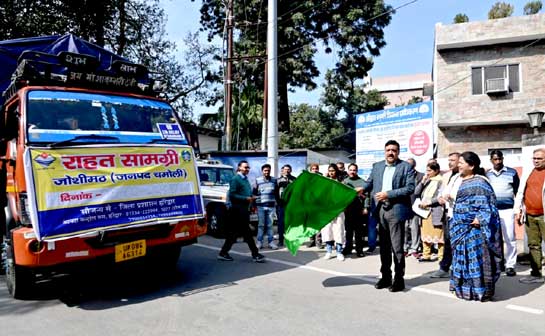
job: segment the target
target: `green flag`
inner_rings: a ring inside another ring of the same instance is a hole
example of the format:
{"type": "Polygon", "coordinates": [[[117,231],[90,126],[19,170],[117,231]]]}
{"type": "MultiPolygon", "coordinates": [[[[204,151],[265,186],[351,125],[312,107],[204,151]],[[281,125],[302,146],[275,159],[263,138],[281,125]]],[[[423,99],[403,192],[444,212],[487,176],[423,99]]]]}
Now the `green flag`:
{"type": "Polygon", "coordinates": [[[285,215],[284,220],[286,227],[284,238],[286,244],[292,255],[296,255],[299,246],[303,243],[311,236],[318,232],[342,212],[353,200],[357,194],[355,190],[332,179],[324,177],[318,174],[303,171],[294,182],[288,185],[282,196],[285,206],[285,215]]]}

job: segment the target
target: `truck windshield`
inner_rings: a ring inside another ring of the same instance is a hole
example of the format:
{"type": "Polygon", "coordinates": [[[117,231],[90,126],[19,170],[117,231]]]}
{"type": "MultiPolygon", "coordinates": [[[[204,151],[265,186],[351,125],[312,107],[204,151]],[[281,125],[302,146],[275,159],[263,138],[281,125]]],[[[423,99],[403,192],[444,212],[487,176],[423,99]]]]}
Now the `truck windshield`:
{"type": "MultiPolygon", "coordinates": [[[[120,143],[151,143],[156,139],[162,139],[158,124],[174,124],[173,110],[167,103],[150,99],[113,95],[79,92],[44,90],[33,90],[28,93],[28,100],[26,115],[28,141],[34,143],[50,143],[76,139],[90,139],[81,135],[98,135],[114,137],[118,138],[120,143]]],[[[183,138],[179,144],[188,144],[183,138]]]]}
{"type": "Polygon", "coordinates": [[[230,168],[208,167],[198,167],[199,174],[201,185],[229,185],[230,180],[234,175],[234,171],[230,168]]]}

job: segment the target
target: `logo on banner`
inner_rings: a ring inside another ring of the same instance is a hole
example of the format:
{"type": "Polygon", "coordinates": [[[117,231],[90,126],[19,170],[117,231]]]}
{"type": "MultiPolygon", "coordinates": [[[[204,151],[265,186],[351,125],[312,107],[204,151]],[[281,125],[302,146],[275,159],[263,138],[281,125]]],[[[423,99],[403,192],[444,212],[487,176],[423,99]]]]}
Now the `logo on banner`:
{"type": "Polygon", "coordinates": [[[44,152],[34,158],[34,161],[41,165],[42,167],[47,168],[55,161],[55,158],[49,154],[44,152]]]}
{"type": "Polygon", "coordinates": [[[412,153],[417,156],[421,156],[425,154],[427,152],[430,145],[430,141],[429,137],[427,133],[421,130],[418,130],[411,135],[409,141],[409,148],[412,153]]]}
{"type": "Polygon", "coordinates": [[[190,152],[186,150],[184,150],[181,155],[184,162],[190,162],[191,160],[191,156],[192,156],[190,152]]]}

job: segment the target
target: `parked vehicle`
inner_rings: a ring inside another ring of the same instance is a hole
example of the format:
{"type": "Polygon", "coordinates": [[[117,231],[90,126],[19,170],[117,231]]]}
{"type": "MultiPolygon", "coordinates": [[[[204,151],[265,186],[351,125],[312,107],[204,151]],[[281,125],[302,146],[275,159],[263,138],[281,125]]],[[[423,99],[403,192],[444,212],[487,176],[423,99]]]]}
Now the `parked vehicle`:
{"type": "Polygon", "coordinates": [[[152,79],[145,67],[129,62],[106,50],[71,35],[0,41],[0,89],[5,90],[1,100],[0,127],[0,173],[0,181],[8,184],[0,193],[0,199],[6,202],[7,218],[0,223],[0,235],[3,239],[2,261],[9,293],[16,298],[23,298],[31,293],[37,279],[63,272],[86,262],[100,260],[117,264],[137,258],[152,258],[154,266],[173,267],[178,261],[181,247],[196,242],[197,237],[207,233],[203,217],[203,206],[192,147],[188,145],[173,108],[159,96],[158,83],[152,79]]]}
{"type": "MultiPolygon", "coordinates": [[[[223,237],[225,233],[225,226],[228,219],[228,210],[229,206],[228,197],[229,183],[231,179],[235,174],[235,170],[233,166],[223,164],[218,160],[198,160],[197,165],[199,174],[201,189],[208,228],[207,230],[210,235],[217,237],[223,237]]],[[[257,225],[258,220],[256,207],[253,207],[250,216],[250,224],[255,232],[257,225]]]]}

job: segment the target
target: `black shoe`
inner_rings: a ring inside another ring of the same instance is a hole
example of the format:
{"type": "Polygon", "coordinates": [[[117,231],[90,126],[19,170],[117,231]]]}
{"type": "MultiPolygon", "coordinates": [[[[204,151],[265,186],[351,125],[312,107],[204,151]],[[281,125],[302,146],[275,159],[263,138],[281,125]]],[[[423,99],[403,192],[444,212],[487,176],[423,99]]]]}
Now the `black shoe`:
{"type": "Polygon", "coordinates": [[[342,253],[344,256],[348,256],[352,254],[352,252],[347,250],[343,250],[342,253]]]}
{"type": "Polygon", "coordinates": [[[264,263],[265,261],[265,257],[262,255],[258,253],[259,254],[257,254],[252,257],[255,262],[258,263],[264,263]]]}
{"type": "Polygon", "coordinates": [[[365,253],[363,252],[357,252],[357,256],[358,258],[365,257],[365,253]]]}
{"type": "Polygon", "coordinates": [[[369,249],[368,247],[367,253],[373,253],[375,251],[376,247],[370,247],[369,249]]]}
{"type": "Polygon", "coordinates": [[[316,243],[313,241],[311,242],[306,246],[309,248],[316,246],[316,243]]]}
{"type": "Polygon", "coordinates": [[[392,280],[390,279],[381,278],[375,285],[376,290],[377,289],[381,289],[388,288],[391,286],[392,286],[392,280]]]}
{"type": "Polygon", "coordinates": [[[402,279],[398,280],[395,280],[391,286],[389,287],[389,291],[392,292],[399,292],[404,290],[405,288],[404,280],[402,279]]]}
{"type": "Polygon", "coordinates": [[[507,276],[511,277],[516,276],[516,272],[515,269],[510,267],[511,268],[507,268],[505,271],[506,276],[507,276]]]}
{"type": "Polygon", "coordinates": [[[220,253],[217,257],[218,260],[225,261],[233,261],[234,259],[227,253],[220,253]]]}

